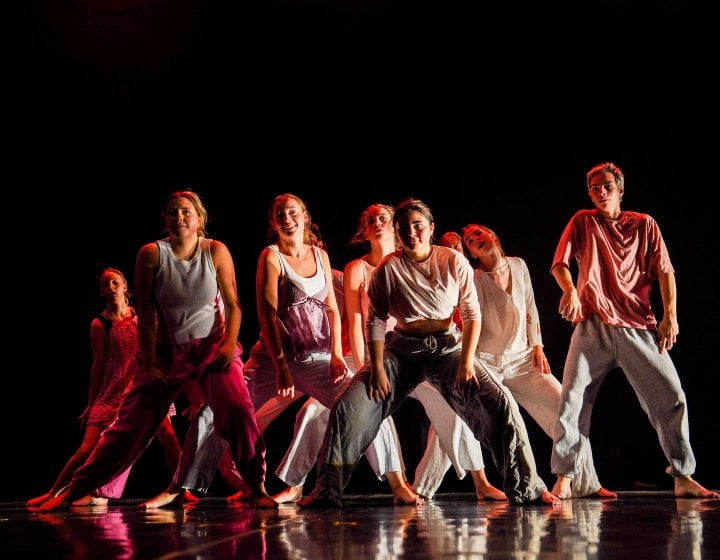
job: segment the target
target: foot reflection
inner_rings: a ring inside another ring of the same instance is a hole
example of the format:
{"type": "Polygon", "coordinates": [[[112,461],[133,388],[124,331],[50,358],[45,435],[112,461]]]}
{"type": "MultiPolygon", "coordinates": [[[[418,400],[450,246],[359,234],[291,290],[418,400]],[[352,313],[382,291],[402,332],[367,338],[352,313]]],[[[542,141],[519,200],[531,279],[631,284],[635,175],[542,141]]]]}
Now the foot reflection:
{"type": "Polygon", "coordinates": [[[127,523],[121,511],[102,506],[90,508],[74,508],[72,518],[65,513],[36,513],[38,520],[53,526],[68,549],[68,553],[65,557],[77,560],[96,558],[115,558],[119,560],[135,558],[135,552],[127,523]]]}

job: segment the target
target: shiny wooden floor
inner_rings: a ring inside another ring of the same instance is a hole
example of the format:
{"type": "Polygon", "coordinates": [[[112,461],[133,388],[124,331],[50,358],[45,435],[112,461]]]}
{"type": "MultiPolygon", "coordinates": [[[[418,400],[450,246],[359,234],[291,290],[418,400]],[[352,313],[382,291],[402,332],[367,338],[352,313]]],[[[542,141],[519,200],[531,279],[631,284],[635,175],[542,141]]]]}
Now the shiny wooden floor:
{"type": "Polygon", "coordinates": [[[390,494],[347,495],[344,509],[305,510],[286,504],[275,510],[256,510],[247,504],[228,505],[223,498],[203,498],[197,506],[143,511],[137,509],[138,500],[119,500],[102,507],[75,507],[62,512],[42,513],[27,510],[22,502],[0,502],[0,558],[100,559],[259,559],[268,560],[383,559],[410,558],[415,560],[447,558],[478,559],[537,559],[688,560],[720,558],[720,501],[676,499],[670,491],[620,491],[618,500],[568,499],[558,508],[541,505],[517,506],[496,502],[478,502],[471,493],[444,493],[422,506],[393,506],[390,494]]]}

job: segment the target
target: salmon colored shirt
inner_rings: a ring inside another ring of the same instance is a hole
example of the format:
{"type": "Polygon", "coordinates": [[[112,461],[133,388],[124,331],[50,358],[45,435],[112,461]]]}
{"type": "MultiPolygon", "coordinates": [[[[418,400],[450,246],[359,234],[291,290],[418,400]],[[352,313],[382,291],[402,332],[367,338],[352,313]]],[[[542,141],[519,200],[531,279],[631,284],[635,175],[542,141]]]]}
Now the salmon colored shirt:
{"type": "Polygon", "coordinates": [[[556,249],[551,269],[561,263],[569,267],[573,257],[579,266],[576,287],[582,306],[583,321],[595,313],[603,323],[613,326],[656,330],[657,321],[651,308],[651,293],[653,284],[661,273],[675,272],[658,225],[650,215],[624,210],[617,219],[604,218],[596,209],[577,211],[566,226],[556,249]]]}

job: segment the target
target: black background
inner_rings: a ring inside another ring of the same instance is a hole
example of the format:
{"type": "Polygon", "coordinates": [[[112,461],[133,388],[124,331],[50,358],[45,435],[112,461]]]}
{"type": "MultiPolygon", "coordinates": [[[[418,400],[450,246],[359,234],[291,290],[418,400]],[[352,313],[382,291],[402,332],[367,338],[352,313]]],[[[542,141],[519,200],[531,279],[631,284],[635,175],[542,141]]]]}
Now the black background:
{"type": "MultiPolygon", "coordinates": [[[[548,271],[556,241],[573,211],[588,206],[583,174],[595,163],[614,160],[627,175],[623,208],[646,212],[658,219],[676,269],[681,334],[672,353],[688,395],[692,441],[698,461],[697,479],[707,486],[720,487],[715,416],[718,382],[712,350],[717,333],[716,265],[717,114],[709,19],[698,2],[592,2],[570,7],[548,3],[467,6],[459,2],[246,2],[232,8],[218,1],[25,2],[8,64],[6,211],[10,259],[3,274],[8,311],[3,425],[7,446],[2,497],[21,500],[45,491],[82,438],[77,418],[85,406],[90,362],[89,320],[102,306],[95,277],[108,264],[131,275],[139,245],[162,236],[159,214],[168,192],[189,187],[201,194],[210,213],[209,236],[223,240],[234,255],[243,314],[241,340],[246,352],[258,336],[253,284],[257,256],[264,245],[269,203],[277,193],[292,192],[305,199],[338,269],[363,251],[348,244],[361,210],[374,201],[395,203],[409,194],[423,198],[435,211],[437,235],[475,221],[496,229],[508,254],[524,257],[532,274],[549,360],[559,378],[572,328],[556,315],[560,293],[548,271]]],[[[592,435],[597,466],[604,484],[612,489],[671,487],[656,435],[621,372],[615,370],[606,380],[596,404],[592,435]]],[[[426,429],[422,409],[410,400],[396,416],[411,481],[426,429]]],[[[154,443],[132,473],[126,494],[144,497],[162,489],[168,480],[160,454],[154,443]]],[[[269,470],[274,469],[289,439],[294,408],[266,432],[269,470]]],[[[549,439],[528,421],[539,469],[549,484],[549,439]]],[[[384,491],[362,465],[351,481],[351,490],[384,491]]],[[[442,489],[473,488],[450,473],[442,489]]]]}

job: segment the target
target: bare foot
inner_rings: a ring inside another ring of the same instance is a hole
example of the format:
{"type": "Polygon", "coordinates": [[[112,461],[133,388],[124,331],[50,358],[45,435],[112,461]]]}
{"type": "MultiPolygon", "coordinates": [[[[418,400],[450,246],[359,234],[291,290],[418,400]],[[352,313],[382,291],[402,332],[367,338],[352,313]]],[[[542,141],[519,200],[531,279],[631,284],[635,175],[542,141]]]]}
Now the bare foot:
{"type": "Polygon", "coordinates": [[[31,508],[37,508],[52,497],[52,492],[48,492],[40,496],[31,499],[26,502],[26,507],[31,508]]]}
{"type": "Polygon", "coordinates": [[[424,498],[416,493],[400,471],[389,471],[385,473],[386,479],[394,497],[393,503],[396,505],[415,505],[422,506],[424,503],[424,498]]]}
{"type": "Polygon", "coordinates": [[[88,494],[88,495],[85,496],[79,499],[72,502],[73,507],[74,506],[88,506],[92,504],[92,496],[88,494]]]}
{"type": "Polygon", "coordinates": [[[478,470],[470,470],[476,492],[476,496],[478,500],[502,501],[507,500],[507,496],[500,490],[492,485],[488,480],[485,469],[478,470]]]}
{"type": "Polygon", "coordinates": [[[611,499],[617,499],[618,496],[617,493],[606,489],[602,487],[596,491],[584,497],[590,498],[611,499]]]}
{"type": "Polygon", "coordinates": [[[298,507],[302,508],[313,509],[329,509],[342,508],[342,502],[336,502],[326,498],[315,498],[312,496],[307,496],[297,502],[298,507]]]}
{"type": "Polygon", "coordinates": [[[303,486],[288,486],[283,490],[272,497],[276,502],[280,504],[285,503],[296,503],[302,498],[303,490],[303,486]]]}
{"type": "Polygon", "coordinates": [[[572,492],[571,485],[572,479],[568,477],[564,476],[558,476],[554,486],[551,491],[553,495],[562,500],[568,499],[572,498],[572,492]]]}
{"type": "Polygon", "coordinates": [[[226,501],[231,502],[237,502],[252,501],[252,492],[249,486],[243,481],[239,481],[239,484],[233,485],[236,492],[230,495],[226,499],[226,501]]]}
{"type": "Polygon", "coordinates": [[[556,506],[560,506],[562,502],[561,499],[552,493],[547,491],[544,491],[539,498],[541,502],[549,505],[556,506]]]}
{"type": "Polygon", "coordinates": [[[144,510],[160,508],[169,505],[181,505],[184,500],[184,492],[179,491],[175,492],[167,490],[152,498],[138,505],[138,509],[144,510]]]}
{"type": "Polygon", "coordinates": [[[275,509],[279,507],[279,504],[271,497],[265,493],[259,494],[254,497],[254,501],[256,508],[265,509],[275,509]]]}
{"type": "Polygon", "coordinates": [[[109,499],[100,497],[94,497],[91,495],[87,495],[72,502],[71,505],[74,506],[102,506],[107,505],[109,499]]]}
{"type": "Polygon", "coordinates": [[[476,495],[478,500],[503,501],[507,500],[507,496],[502,491],[490,484],[486,484],[488,485],[476,486],[476,495]]]}
{"type": "Polygon", "coordinates": [[[65,509],[69,506],[72,501],[72,497],[67,489],[65,489],[54,497],[49,499],[39,506],[39,510],[44,512],[55,511],[65,509]]]}
{"type": "Polygon", "coordinates": [[[185,504],[195,504],[199,503],[200,499],[200,498],[194,495],[188,489],[184,489],[184,496],[183,500],[185,504]]]}
{"type": "Polygon", "coordinates": [[[248,490],[240,490],[235,493],[225,498],[227,502],[241,502],[252,501],[253,498],[251,494],[248,490]]]}
{"type": "Polygon", "coordinates": [[[706,489],[692,478],[692,477],[688,475],[686,476],[674,476],[674,495],[679,498],[692,498],[715,499],[720,500],[720,493],[706,489]]]}
{"type": "Polygon", "coordinates": [[[393,489],[394,500],[393,501],[394,505],[415,505],[420,506],[424,505],[424,498],[420,495],[414,492],[412,488],[406,483],[393,489]]]}

